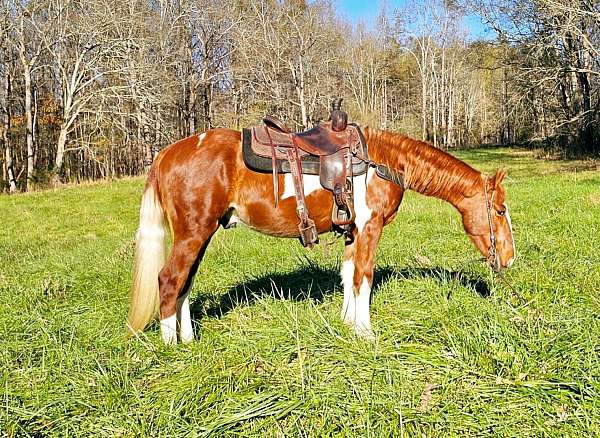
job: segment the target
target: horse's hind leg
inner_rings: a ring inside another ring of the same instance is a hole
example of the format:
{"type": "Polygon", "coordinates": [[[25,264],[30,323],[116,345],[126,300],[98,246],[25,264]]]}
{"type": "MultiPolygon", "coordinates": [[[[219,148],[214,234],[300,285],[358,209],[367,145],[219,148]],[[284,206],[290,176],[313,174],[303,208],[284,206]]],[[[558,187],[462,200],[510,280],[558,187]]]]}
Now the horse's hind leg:
{"type": "Polygon", "coordinates": [[[208,241],[201,250],[191,268],[186,281],[176,301],[176,316],[178,324],[180,338],[181,342],[186,343],[193,341],[194,337],[190,310],[189,297],[194,278],[205,250],[208,244],[208,241]]]}
{"type": "Polygon", "coordinates": [[[160,299],[160,322],[163,341],[168,344],[173,344],[177,342],[177,324],[179,318],[180,332],[180,337],[183,342],[193,341],[193,332],[189,307],[189,293],[194,276],[211,238],[217,228],[216,220],[215,225],[209,228],[204,228],[200,232],[190,233],[183,236],[174,236],[174,242],[172,251],[165,265],[159,275],[160,299]]]}

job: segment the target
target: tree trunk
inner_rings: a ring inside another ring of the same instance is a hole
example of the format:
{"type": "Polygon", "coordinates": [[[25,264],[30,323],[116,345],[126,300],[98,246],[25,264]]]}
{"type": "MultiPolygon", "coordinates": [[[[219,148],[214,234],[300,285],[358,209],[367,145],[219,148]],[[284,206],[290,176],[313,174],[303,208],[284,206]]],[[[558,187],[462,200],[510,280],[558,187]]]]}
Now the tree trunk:
{"type": "Polygon", "coordinates": [[[27,161],[27,174],[26,191],[30,191],[32,188],[32,180],[34,169],[34,153],[33,130],[32,94],[32,88],[31,67],[24,57],[26,56],[23,52],[22,56],[23,70],[25,85],[25,102],[26,124],[27,161]]]}
{"type": "Polygon", "coordinates": [[[194,84],[189,84],[189,93],[187,105],[187,136],[193,135],[196,131],[196,92],[194,84]]]}
{"type": "Polygon", "coordinates": [[[212,129],[211,104],[211,86],[210,82],[203,83],[203,105],[205,125],[205,131],[211,129],[212,129]]]}
{"type": "Polygon", "coordinates": [[[39,131],[38,120],[38,91],[35,85],[32,83],[32,142],[34,146],[33,151],[33,165],[34,169],[38,167],[38,162],[37,164],[38,157],[38,153],[37,149],[39,131]]]}
{"type": "Polygon", "coordinates": [[[594,147],[593,142],[593,124],[591,120],[591,101],[590,84],[588,74],[584,72],[578,72],[577,77],[581,91],[582,101],[582,109],[581,113],[583,114],[580,133],[581,149],[586,152],[593,152],[594,147]]]}
{"type": "Polygon", "coordinates": [[[17,189],[12,157],[12,152],[9,135],[11,120],[10,108],[11,80],[7,61],[5,63],[4,87],[5,105],[2,124],[2,139],[5,151],[5,156],[6,176],[9,186],[9,193],[15,193],[17,189]]]}
{"type": "Polygon", "coordinates": [[[137,117],[138,127],[137,131],[138,135],[138,142],[141,146],[141,150],[143,154],[144,160],[144,171],[147,172],[149,171],[153,161],[153,157],[151,143],[149,140],[148,129],[148,125],[146,113],[146,108],[143,101],[140,101],[138,108],[137,117]]]}
{"type": "Polygon", "coordinates": [[[308,126],[308,117],[306,105],[305,90],[304,71],[302,59],[299,59],[299,67],[298,76],[296,79],[296,90],[299,102],[301,114],[302,128],[307,130],[308,126]]]}
{"type": "Polygon", "coordinates": [[[510,130],[508,108],[508,81],[506,67],[503,71],[503,101],[502,106],[503,118],[503,122],[502,137],[501,141],[502,145],[508,144],[509,140],[510,130]]]}
{"type": "Polygon", "coordinates": [[[6,162],[6,178],[8,182],[8,193],[15,193],[17,190],[17,181],[15,178],[15,172],[12,159],[12,150],[8,136],[8,131],[7,126],[10,126],[6,121],[9,117],[5,115],[5,124],[2,134],[2,140],[4,143],[4,159],[6,162]]]}
{"type": "Polygon", "coordinates": [[[426,73],[424,69],[425,68],[421,68],[421,95],[422,93],[421,100],[422,100],[421,104],[422,132],[422,141],[427,141],[427,92],[426,73]]]}
{"type": "Polygon", "coordinates": [[[59,137],[57,143],[57,149],[54,166],[54,174],[52,179],[53,185],[57,185],[60,181],[60,175],[64,162],[65,149],[67,140],[68,128],[66,125],[67,121],[63,121],[60,128],[59,137]]]}
{"type": "Polygon", "coordinates": [[[9,139],[8,132],[10,125],[10,116],[7,114],[5,114],[4,118],[2,138],[5,148],[5,157],[6,175],[9,186],[9,193],[14,193],[17,191],[16,182],[12,157],[12,151],[9,139]]]}

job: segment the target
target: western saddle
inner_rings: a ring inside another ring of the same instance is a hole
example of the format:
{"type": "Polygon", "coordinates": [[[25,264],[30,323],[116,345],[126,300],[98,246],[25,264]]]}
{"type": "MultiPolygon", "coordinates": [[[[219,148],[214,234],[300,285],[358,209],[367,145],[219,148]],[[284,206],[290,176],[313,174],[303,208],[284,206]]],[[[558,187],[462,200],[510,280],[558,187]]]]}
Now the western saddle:
{"type": "Polygon", "coordinates": [[[353,197],[353,177],[366,173],[369,165],[368,152],[362,133],[357,125],[347,123],[347,113],[341,110],[341,98],[333,101],[330,120],[304,132],[293,132],[279,120],[270,116],[264,117],[264,125],[243,130],[243,154],[246,165],[253,170],[263,172],[272,172],[274,189],[275,205],[278,201],[278,173],[291,173],[294,185],[297,208],[296,212],[300,220],[298,227],[302,244],[311,247],[318,242],[318,233],[314,222],[309,216],[304,193],[303,174],[319,175],[321,185],[333,194],[334,204],[332,212],[332,222],[337,229],[350,238],[355,217],[353,197]]]}

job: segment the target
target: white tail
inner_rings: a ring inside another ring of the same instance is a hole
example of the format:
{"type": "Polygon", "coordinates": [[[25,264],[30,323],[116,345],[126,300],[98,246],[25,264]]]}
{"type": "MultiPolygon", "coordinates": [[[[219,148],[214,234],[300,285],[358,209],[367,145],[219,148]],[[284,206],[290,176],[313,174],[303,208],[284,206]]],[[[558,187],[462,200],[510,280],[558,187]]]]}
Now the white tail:
{"type": "Polygon", "coordinates": [[[133,283],[130,296],[130,305],[127,325],[129,334],[135,334],[143,330],[159,311],[159,286],[158,275],[165,262],[165,243],[167,228],[164,212],[153,187],[149,185],[143,195],[140,211],[140,223],[136,238],[135,260],[133,278],[133,283]]]}

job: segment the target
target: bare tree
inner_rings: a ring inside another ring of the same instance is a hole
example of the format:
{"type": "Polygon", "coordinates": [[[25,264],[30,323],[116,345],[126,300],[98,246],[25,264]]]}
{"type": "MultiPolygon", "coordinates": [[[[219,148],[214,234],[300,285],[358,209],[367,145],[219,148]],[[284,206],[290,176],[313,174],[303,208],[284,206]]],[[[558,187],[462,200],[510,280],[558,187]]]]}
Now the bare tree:
{"type": "Polygon", "coordinates": [[[599,88],[600,90],[600,3],[583,0],[529,0],[525,1],[507,0],[497,0],[490,3],[477,0],[469,3],[472,8],[482,14],[499,35],[500,39],[515,48],[505,60],[518,73],[510,80],[519,91],[516,97],[519,104],[528,103],[525,110],[536,115],[536,125],[544,137],[557,137],[560,142],[571,143],[588,152],[599,151],[597,121],[600,110],[599,88]],[[537,111],[538,107],[549,109],[545,112],[537,111]]]}
{"type": "Polygon", "coordinates": [[[247,32],[243,38],[243,50],[239,51],[237,57],[238,67],[236,72],[239,78],[252,93],[269,102],[269,109],[277,112],[300,128],[307,128],[320,118],[319,109],[323,114],[330,104],[323,98],[329,87],[328,81],[335,80],[335,67],[339,65],[341,41],[334,27],[334,18],[329,4],[316,2],[309,6],[300,2],[291,2],[276,6],[264,0],[255,0],[249,5],[249,9],[244,16],[243,26],[247,32]]]}
{"type": "Polygon", "coordinates": [[[57,181],[63,165],[69,135],[73,130],[77,119],[83,111],[91,110],[90,104],[98,99],[99,94],[108,92],[111,85],[111,75],[117,75],[122,66],[108,63],[107,59],[119,52],[123,41],[114,37],[113,26],[114,3],[105,1],[79,2],[68,0],[59,0],[52,3],[48,11],[54,23],[51,29],[43,34],[43,41],[50,57],[50,67],[54,74],[61,101],[62,117],[56,149],[54,164],[55,181],[57,181]]]}
{"type": "Polygon", "coordinates": [[[25,3],[13,0],[4,0],[5,9],[9,15],[9,36],[8,41],[12,42],[17,52],[24,81],[26,128],[27,160],[27,177],[26,190],[30,190],[34,169],[35,158],[34,135],[33,88],[33,73],[38,69],[43,49],[43,45],[40,37],[51,25],[45,12],[45,3],[40,1],[34,1],[25,3]]]}
{"type": "Polygon", "coordinates": [[[232,73],[231,61],[235,47],[233,41],[234,27],[244,32],[240,27],[241,16],[230,1],[210,0],[199,2],[190,2],[187,6],[185,12],[185,56],[182,60],[182,69],[187,74],[182,77],[186,91],[186,112],[188,131],[189,135],[196,131],[200,115],[203,129],[209,129],[214,126],[213,113],[214,100],[213,96],[216,90],[224,90],[229,87],[232,73]]]}
{"type": "Polygon", "coordinates": [[[423,3],[408,2],[402,10],[397,11],[397,22],[399,41],[401,48],[412,56],[416,64],[420,82],[421,135],[424,140],[431,140],[435,146],[447,147],[456,145],[456,123],[460,113],[464,107],[459,99],[467,97],[456,79],[469,68],[463,64],[463,58],[466,51],[465,33],[460,29],[461,16],[459,11],[445,3],[437,0],[429,0],[423,3]]]}
{"type": "Polygon", "coordinates": [[[1,138],[4,148],[4,172],[9,188],[9,193],[13,193],[17,191],[15,172],[13,162],[13,154],[9,136],[9,132],[11,127],[11,109],[10,105],[11,93],[11,65],[12,51],[6,43],[8,36],[8,24],[7,26],[8,15],[4,14],[1,18],[2,27],[0,29],[0,33],[2,36],[3,46],[0,46],[0,53],[2,53],[2,62],[0,68],[2,83],[2,93],[0,96],[0,107],[2,118],[0,126],[1,132],[1,138]]]}
{"type": "Polygon", "coordinates": [[[351,102],[356,105],[359,118],[364,122],[385,128],[387,120],[386,114],[387,106],[387,83],[390,73],[390,61],[389,57],[390,49],[387,45],[387,35],[381,31],[374,35],[360,28],[346,45],[346,54],[343,65],[344,77],[344,84],[351,94],[351,102]]]}

